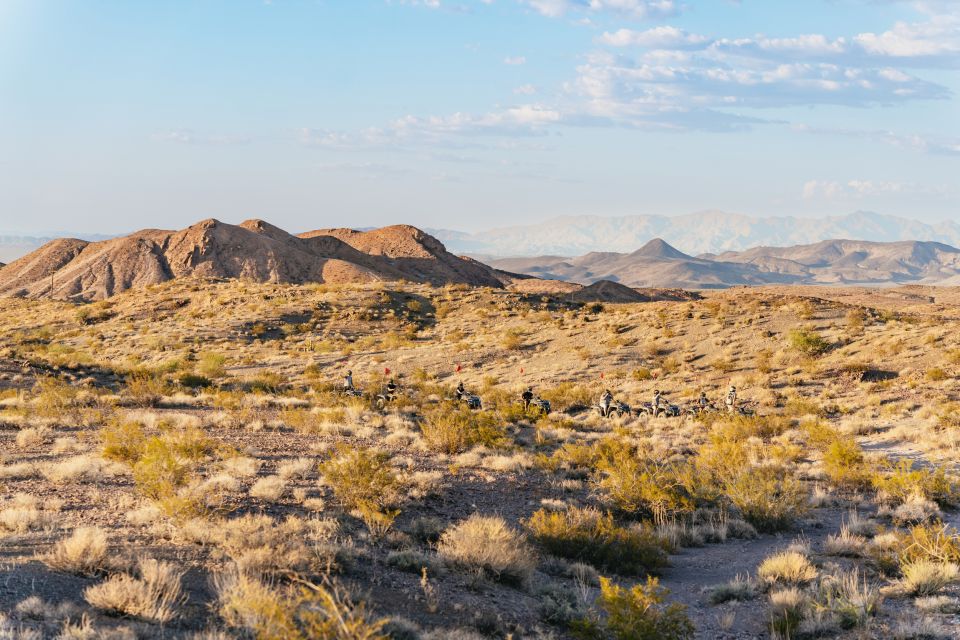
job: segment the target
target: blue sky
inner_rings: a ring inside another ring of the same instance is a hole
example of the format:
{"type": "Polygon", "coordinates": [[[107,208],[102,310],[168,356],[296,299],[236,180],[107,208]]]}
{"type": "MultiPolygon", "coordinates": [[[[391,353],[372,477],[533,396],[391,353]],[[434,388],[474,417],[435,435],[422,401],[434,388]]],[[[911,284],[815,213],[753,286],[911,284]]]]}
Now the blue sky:
{"type": "Polygon", "coordinates": [[[405,0],[215,0],[143,2],[120,0],[0,0],[0,231],[74,230],[113,233],[144,227],[178,228],[209,216],[234,222],[257,216],[294,231],[330,226],[368,226],[397,223],[471,230],[574,214],[676,214],[713,208],[755,215],[828,215],[862,209],[932,221],[960,216],[960,79],[960,3],[950,1],[836,0],[405,0]]]}

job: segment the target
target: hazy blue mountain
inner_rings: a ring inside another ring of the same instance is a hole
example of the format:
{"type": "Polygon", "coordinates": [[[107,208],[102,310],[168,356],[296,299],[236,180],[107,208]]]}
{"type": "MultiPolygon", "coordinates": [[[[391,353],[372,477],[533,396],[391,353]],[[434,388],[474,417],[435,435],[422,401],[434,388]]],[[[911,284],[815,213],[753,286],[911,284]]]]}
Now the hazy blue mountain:
{"type": "Polygon", "coordinates": [[[960,246],[960,224],[952,221],[930,224],[893,216],[861,211],[846,215],[821,218],[775,217],[755,217],[718,211],[704,211],[680,216],[639,215],[616,217],[590,216],[565,216],[534,224],[497,228],[473,233],[445,230],[429,230],[453,251],[481,256],[576,256],[592,252],[632,252],[654,238],[661,238],[681,251],[693,255],[740,251],[759,246],[788,246],[812,244],[826,240],[843,239],[891,242],[908,240],[933,241],[960,246]]]}

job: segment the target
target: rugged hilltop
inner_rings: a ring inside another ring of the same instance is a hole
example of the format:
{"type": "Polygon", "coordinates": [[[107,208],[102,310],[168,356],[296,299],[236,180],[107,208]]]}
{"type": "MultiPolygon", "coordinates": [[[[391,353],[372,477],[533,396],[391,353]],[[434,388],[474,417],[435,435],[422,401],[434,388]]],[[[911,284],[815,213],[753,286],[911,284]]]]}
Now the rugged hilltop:
{"type": "Polygon", "coordinates": [[[156,284],[180,277],[239,278],[271,283],[336,283],[404,280],[437,285],[455,283],[500,288],[512,278],[473,260],[460,258],[448,252],[439,241],[415,227],[399,225],[363,232],[346,229],[325,229],[294,235],[261,220],[249,220],[237,226],[209,218],[180,231],[146,229],[123,237],[93,242],[75,239],[56,239],[0,269],[0,295],[24,297],[87,300],[102,299],[131,288],[156,284]]]}

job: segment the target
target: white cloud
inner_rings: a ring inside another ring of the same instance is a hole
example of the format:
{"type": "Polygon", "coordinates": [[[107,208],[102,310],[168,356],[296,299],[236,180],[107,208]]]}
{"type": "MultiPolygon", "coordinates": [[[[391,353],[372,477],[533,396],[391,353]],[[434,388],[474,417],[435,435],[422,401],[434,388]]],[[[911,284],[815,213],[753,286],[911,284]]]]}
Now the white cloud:
{"type": "Polygon", "coordinates": [[[949,191],[945,186],[930,187],[911,182],[866,180],[862,179],[853,179],[845,182],[833,181],[810,180],[803,184],[801,194],[803,199],[810,200],[822,199],[827,200],[859,200],[872,197],[897,195],[904,196],[939,196],[946,195],[949,191]]]}
{"type": "Polygon", "coordinates": [[[537,93],[537,89],[534,85],[530,84],[525,84],[515,88],[513,91],[514,94],[521,95],[533,95],[537,93]]]}
{"type": "Polygon", "coordinates": [[[692,34],[672,26],[661,26],[643,31],[638,31],[622,28],[614,32],[604,32],[598,40],[602,44],[619,47],[632,46],[655,48],[679,48],[704,46],[711,41],[708,37],[696,34],[692,34]]]}
{"type": "Polygon", "coordinates": [[[172,130],[154,133],[151,138],[158,141],[178,143],[178,144],[201,145],[224,145],[245,144],[251,141],[250,137],[242,136],[204,133],[195,131],[191,129],[176,129],[172,130]]]}
{"type": "Polygon", "coordinates": [[[573,12],[588,13],[607,13],[638,20],[665,18],[675,15],[679,12],[679,7],[674,0],[520,0],[543,15],[550,17],[561,17],[573,12]]]}
{"type": "Polygon", "coordinates": [[[960,58],[960,15],[932,15],[926,22],[911,23],[899,22],[891,29],[881,33],[861,33],[854,38],[856,42],[867,54],[897,58],[960,58]]]}
{"type": "Polygon", "coordinates": [[[508,65],[517,66],[525,64],[526,60],[525,56],[513,56],[504,58],[503,62],[508,65]]]}

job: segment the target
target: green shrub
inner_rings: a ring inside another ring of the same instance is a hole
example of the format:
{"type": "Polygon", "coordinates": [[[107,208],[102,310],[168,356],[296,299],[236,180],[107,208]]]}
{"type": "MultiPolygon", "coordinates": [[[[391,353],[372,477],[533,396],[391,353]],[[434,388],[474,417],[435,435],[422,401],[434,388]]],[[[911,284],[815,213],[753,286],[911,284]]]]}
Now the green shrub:
{"type": "Polygon", "coordinates": [[[104,427],[100,432],[102,447],[101,455],[105,458],[133,465],[144,455],[147,438],[141,425],[135,421],[119,420],[111,423],[104,427]]]}
{"type": "Polygon", "coordinates": [[[494,447],[502,446],[507,443],[506,432],[498,423],[496,414],[488,411],[473,411],[457,403],[443,402],[426,412],[420,425],[421,432],[425,441],[431,449],[448,454],[460,453],[476,445],[482,445],[494,447]]]}
{"type": "Polygon", "coordinates": [[[787,529],[796,519],[807,511],[809,504],[807,493],[802,483],[782,467],[771,465],[766,465],[746,469],[724,485],[724,491],[731,502],[740,511],[744,519],[760,531],[773,532],[787,529]]]}
{"type": "Polygon", "coordinates": [[[167,386],[163,379],[149,372],[134,372],[127,377],[125,385],[125,394],[134,405],[142,407],[155,407],[167,392],[167,386]]]}
{"type": "Polygon", "coordinates": [[[901,503],[912,495],[920,495],[943,506],[950,506],[956,502],[958,489],[955,478],[948,476],[942,467],[931,468],[914,468],[912,461],[904,459],[896,462],[889,460],[884,461],[871,477],[871,482],[875,490],[883,497],[897,504],[901,503]]]}
{"type": "Polygon", "coordinates": [[[208,378],[199,374],[184,373],[177,380],[180,385],[187,388],[192,389],[206,388],[212,386],[212,381],[208,378]]]}
{"type": "Polygon", "coordinates": [[[598,475],[597,484],[601,492],[619,511],[636,516],[651,516],[659,523],[666,522],[670,516],[692,510],[692,505],[673,466],[655,461],[641,459],[635,454],[617,450],[613,455],[602,457],[597,464],[598,475]]]}
{"type": "Polygon", "coordinates": [[[663,544],[652,531],[640,528],[629,529],[616,525],[611,514],[602,514],[594,509],[572,508],[564,512],[552,512],[542,509],[534,513],[525,524],[530,529],[533,538],[549,552],[561,557],[588,563],[598,568],[626,575],[642,575],[667,565],[667,556],[663,544]]]}
{"type": "Polygon", "coordinates": [[[686,614],[684,606],[676,603],[664,606],[664,601],[669,592],[666,588],[660,586],[657,578],[648,577],[645,584],[638,584],[627,590],[613,583],[607,577],[601,577],[598,604],[606,615],[603,619],[596,617],[579,621],[574,624],[574,629],[580,637],[595,640],[682,640],[693,638],[695,629],[686,614]]]}
{"type": "Polygon", "coordinates": [[[214,353],[205,353],[201,355],[197,364],[197,372],[204,377],[212,379],[220,378],[226,375],[225,363],[227,359],[222,355],[214,353]]]}
{"type": "Polygon", "coordinates": [[[340,445],[332,457],[319,465],[320,471],[326,484],[330,486],[338,500],[349,509],[371,509],[382,511],[391,506],[399,499],[401,484],[389,461],[389,455],[364,448],[353,448],[346,445],[340,445]]]}
{"type": "Polygon", "coordinates": [[[152,499],[158,499],[168,498],[176,494],[177,490],[186,484],[190,476],[190,466],[178,455],[169,441],[160,437],[152,437],[145,442],[142,455],[133,466],[133,477],[139,491],[144,495],[152,499]]]}
{"type": "Polygon", "coordinates": [[[823,462],[824,470],[833,484],[842,487],[859,488],[870,483],[870,474],[865,464],[863,452],[853,437],[848,436],[837,440],[828,446],[823,456],[823,462]]]}
{"type": "Polygon", "coordinates": [[[821,355],[826,352],[831,348],[831,344],[824,338],[814,330],[809,328],[798,328],[790,331],[788,335],[788,340],[791,347],[805,356],[814,357],[821,355]]]}

